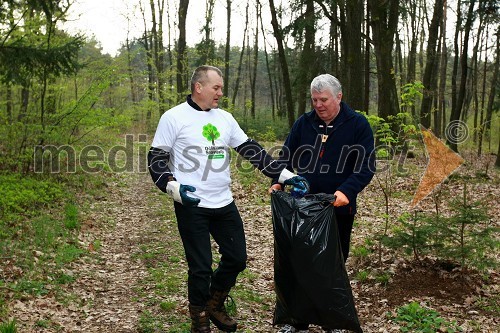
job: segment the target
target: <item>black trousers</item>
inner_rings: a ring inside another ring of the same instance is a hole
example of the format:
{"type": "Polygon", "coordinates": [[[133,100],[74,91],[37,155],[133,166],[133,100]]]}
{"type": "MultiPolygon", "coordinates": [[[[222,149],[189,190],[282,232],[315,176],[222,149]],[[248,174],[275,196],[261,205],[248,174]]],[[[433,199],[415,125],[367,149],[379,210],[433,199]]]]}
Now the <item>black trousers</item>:
{"type": "Polygon", "coordinates": [[[345,263],[349,255],[350,243],[354,219],[354,215],[344,214],[336,214],[336,218],[338,227],[339,235],[339,240],[341,245],[344,261],[345,263]]]}
{"type": "Polygon", "coordinates": [[[242,220],[238,210],[234,202],[224,207],[215,209],[198,207],[187,207],[175,202],[175,210],[179,231],[183,244],[188,266],[188,299],[191,305],[204,306],[210,297],[210,289],[217,290],[228,290],[235,285],[238,274],[246,268],[246,262],[247,258],[245,238],[242,220]],[[221,258],[215,271],[212,268],[212,256],[210,234],[218,245],[221,258]]]}

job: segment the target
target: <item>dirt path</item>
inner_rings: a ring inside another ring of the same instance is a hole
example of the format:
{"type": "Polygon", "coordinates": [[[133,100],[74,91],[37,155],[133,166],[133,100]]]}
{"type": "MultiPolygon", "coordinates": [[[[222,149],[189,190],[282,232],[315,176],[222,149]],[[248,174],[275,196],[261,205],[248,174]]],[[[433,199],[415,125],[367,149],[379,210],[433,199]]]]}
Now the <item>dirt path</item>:
{"type": "Polygon", "coordinates": [[[140,259],[135,259],[133,254],[138,252],[142,232],[146,225],[144,221],[148,208],[144,203],[145,198],[151,190],[151,185],[145,175],[137,174],[123,174],[109,180],[106,185],[108,193],[98,196],[83,219],[81,232],[79,238],[80,246],[88,249],[89,254],[74,262],[65,274],[77,278],[74,282],[66,286],[63,295],[55,290],[46,296],[24,301],[18,300],[12,307],[12,314],[19,319],[20,332],[137,332],[137,324],[143,305],[134,300],[137,283],[146,275],[147,271],[140,259]]]}
{"type": "MultiPolygon", "coordinates": [[[[141,332],[140,320],[144,312],[152,310],[145,300],[154,295],[154,289],[143,282],[149,275],[147,264],[140,255],[146,243],[155,241],[167,250],[178,238],[173,223],[169,232],[159,231],[157,226],[166,222],[161,210],[165,202],[154,197],[163,195],[153,187],[148,174],[120,174],[106,180],[106,193],[91,198],[89,207],[83,208],[82,225],[79,240],[79,246],[87,249],[89,253],[73,263],[64,274],[75,278],[74,282],[60,286],[63,292],[51,289],[47,295],[16,300],[10,307],[14,317],[18,318],[19,332],[51,332],[128,333],[141,332]]],[[[240,276],[237,283],[260,299],[246,304],[239,297],[238,318],[244,328],[243,332],[277,332],[271,326],[274,303],[273,274],[273,241],[270,209],[260,194],[243,191],[240,184],[234,183],[233,192],[245,224],[249,262],[247,275],[240,276]]],[[[480,314],[463,303],[466,295],[460,294],[458,298],[453,300],[439,288],[435,288],[437,295],[408,294],[408,280],[398,282],[395,275],[387,289],[375,282],[363,283],[355,280],[356,272],[365,267],[353,260],[348,266],[359,315],[365,332],[398,332],[399,327],[387,319],[387,311],[394,311],[400,305],[414,299],[424,302],[430,299],[446,319],[458,319],[465,332],[492,332],[498,328],[498,321],[488,314],[480,314]],[[401,303],[394,303],[396,294],[401,296],[401,303]],[[404,287],[399,291],[390,291],[398,287],[404,287]],[[438,299],[442,293],[443,299],[438,299]]],[[[185,289],[170,294],[177,304],[174,310],[178,322],[188,322],[185,289]]],[[[354,242],[360,242],[371,235],[362,235],[364,227],[357,231],[354,242]]],[[[171,332],[167,324],[163,329],[155,329],[147,332],[171,332]]],[[[423,277],[434,284],[440,276],[423,277]]],[[[409,276],[422,276],[422,272],[414,271],[409,276]]],[[[454,284],[453,280],[445,279],[443,285],[454,284]]],[[[375,219],[370,213],[362,219],[375,219]]],[[[312,328],[310,332],[320,332],[319,328],[312,328]]],[[[369,205],[368,194],[363,202],[369,205]]],[[[494,285],[489,290],[498,290],[494,285]]]]}
{"type": "MultiPolygon", "coordinates": [[[[103,240],[98,252],[98,259],[78,267],[80,278],[74,286],[82,289],[73,291],[88,302],[91,306],[86,310],[85,317],[80,326],[82,332],[136,332],[137,323],[143,306],[140,302],[132,300],[137,296],[134,289],[139,281],[147,275],[147,271],[140,259],[134,258],[134,254],[138,253],[143,230],[147,225],[145,221],[148,209],[145,199],[151,190],[149,175],[129,174],[121,177],[125,184],[117,183],[111,185],[110,194],[107,201],[99,204],[92,219],[100,220],[101,224],[111,226],[98,231],[98,237],[103,240]]],[[[84,244],[94,244],[90,239],[83,239],[84,244]]],[[[88,234],[89,238],[97,235],[88,234]]]]}

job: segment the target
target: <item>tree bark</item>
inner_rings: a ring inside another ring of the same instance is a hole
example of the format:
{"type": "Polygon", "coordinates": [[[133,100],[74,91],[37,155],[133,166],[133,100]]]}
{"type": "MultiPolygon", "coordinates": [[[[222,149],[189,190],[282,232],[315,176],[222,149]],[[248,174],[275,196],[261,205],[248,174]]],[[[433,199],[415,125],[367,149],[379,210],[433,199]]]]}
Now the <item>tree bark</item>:
{"type": "Polygon", "coordinates": [[[444,130],[444,125],[446,117],[446,103],[445,96],[446,84],[447,78],[446,78],[448,59],[448,53],[446,41],[447,6],[447,0],[444,0],[443,3],[444,10],[443,11],[443,16],[440,22],[441,26],[441,33],[440,68],[439,80],[438,97],[438,104],[437,115],[435,123],[435,136],[441,137],[444,130]]]}
{"type": "Polygon", "coordinates": [[[378,115],[386,120],[391,116],[395,116],[399,111],[399,105],[392,56],[394,35],[397,31],[397,27],[399,15],[399,2],[395,0],[372,0],[370,4],[371,25],[373,34],[373,41],[376,58],[378,83],[378,115]]]}
{"type": "Polygon", "coordinates": [[[180,102],[184,99],[184,92],[188,89],[186,80],[183,79],[183,75],[185,74],[187,68],[186,51],[186,20],[187,12],[189,4],[189,0],[179,0],[179,7],[178,16],[179,20],[178,24],[179,30],[179,36],[177,44],[177,75],[176,73],[177,81],[177,101],[180,102]]]}
{"type": "Polygon", "coordinates": [[[223,93],[226,98],[225,102],[223,104],[224,108],[228,106],[229,86],[230,80],[229,74],[230,64],[230,53],[231,47],[230,43],[231,37],[231,8],[232,0],[226,0],[226,17],[227,17],[226,36],[225,52],[224,59],[224,81],[225,79],[224,89],[223,93]]]}
{"type": "Polygon", "coordinates": [[[287,106],[288,124],[290,128],[291,128],[295,120],[294,117],[294,105],[292,93],[291,84],[288,65],[285,52],[282,33],[278,22],[277,17],[276,9],[274,4],[274,0],[270,0],[269,2],[271,13],[271,22],[273,29],[274,35],[277,43],[278,49],[278,55],[283,76],[283,85],[285,93],[286,102],[287,106]]]}
{"type": "MultiPolygon", "coordinates": [[[[263,45],[265,57],[266,67],[268,75],[269,87],[272,111],[272,118],[274,122],[276,116],[274,90],[272,77],[271,66],[270,68],[269,58],[267,50],[265,32],[263,22],[262,16],[261,14],[259,18],[260,22],[261,31],[263,35],[263,45]]],[[[258,0],[258,5],[261,6],[260,1],[258,0]]]]}
{"type": "MultiPolygon", "coordinates": [[[[494,66],[493,75],[490,88],[490,92],[486,111],[485,128],[486,134],[488,137],[488,142],[491,135],[491,124],[494,106],[495,98],[497,93],[496,89],[498,85],[499,76],[500,58],[500,26],[496,33],[496,58],[494,66]]],[[[500,157],[497,154],[497,167],[499,162],[500,157]]]]}
{"type": "MultiPolygon", "coordinates": [[[[465,98],[468,70],[468,49],[469,37],[472,26],[474,19],[474,10],[475,0],[470,0],[469,7],[467,15],[466,22],[464,29],[464,37],[462,49],[462,53],[460,56],[460,62],[461,72],[460,85],[456,101],[455,109],[453,107],[449,122],[458,121],[460,118],[465,98]]],[[[457,142],[456,139],[458,138],[457,127],[453,125],[452,131],[447,139],[447,143],[453,151],[458,152],[457,142]]]]}
{"type": "Polygon", "coordinates": [[[300,56],[297,83],[297,97],[298,103],[297,117],[298,117],[306,112],[306,108],[310,105],[309,99],[307,98],[310,82],[312,80],[311,73],[315,72],[314,68],[315,64],[314,60],[315,36],[316,31],[315,26],[316,22],[314,10],[314,0],[306,0],[305,3],[306,8],[304,15],[304,22],[305,26],[304,31],[304,42],[302,51],[300,56]]]}
{"type": "Polygon", "coordinates": [[[249,4],[247,1],[245,20],[245,25],[243,37],[243,43],[242,48],[240,54],[239,62],[237,72],[236,79],[233,92],[232,101],[232,105],[234,106],[236,102],[236,98],[238,93],[240,81],[241,71],[242,71],[244,52],[245,54],[246,39],[248,28],[248,22],[249,4]]]}
{"type": "Polygon", "coordinates": [[[421,107],[420,118],[422,125],[426,128],[431,128],[431,113],[432,105],[435,94],[436,88],[434,83],[437,72],[436,72],[438,60],[437,51],[437,42],[439,34],[439,21],[443,14],[443,0],[436,0],[435,2],[433,15],[429,29],[426,57],[427,61],[425,67],[423,78],[423,84],[424,88],[421,107]]]}
{"type": "Polygon", "coordinates": [[[369,111],[370,85],[370,38],[369,39],[370,33],[370,24],[369,26],[370,16],[368,8],[370,0],[366,0],[366,10],[365,33],[365,40],[364,63],[364,86],[363,109],[368,115],[369,111]]]}
{"type": "Polygon", "coordinates": [[[261,6],[257,5],[256,12],[256,17],[254,43],[253,67],[253,71],[250,76],[251,80],[251,102],[252,100],[250,112],[252,119],[255,119],[256,113],[255,115],[256,97],[255,99],[256,93],[256,82],[257,74],[258,60],[259,48],[258,50],[259,42],[259,27],[260,7],[261,6]]]}

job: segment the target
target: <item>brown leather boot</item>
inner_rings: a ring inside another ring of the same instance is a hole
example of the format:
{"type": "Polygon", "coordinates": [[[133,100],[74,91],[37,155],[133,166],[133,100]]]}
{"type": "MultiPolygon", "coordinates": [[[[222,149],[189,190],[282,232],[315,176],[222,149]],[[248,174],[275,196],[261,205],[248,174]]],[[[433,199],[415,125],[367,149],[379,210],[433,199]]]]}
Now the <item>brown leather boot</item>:
{"type": "Polygon", "coordinates": [[[237,328],[237,322],[229,316],[224,305],[225,301],[229,294],[229,290],[223,291],[214,290],[210,293],[212,294],[211,299],[207,303],[207,311],[209,312],[210,320],[221,330],[227,332],[235,332],[237,328]]]}
{"type": "Polygon", "coordinates": [[[192,321],[191,328],[191,333],[211,333],[209,315],[206,307],[189,305],[189,309],[190,315],[192,321]]]}

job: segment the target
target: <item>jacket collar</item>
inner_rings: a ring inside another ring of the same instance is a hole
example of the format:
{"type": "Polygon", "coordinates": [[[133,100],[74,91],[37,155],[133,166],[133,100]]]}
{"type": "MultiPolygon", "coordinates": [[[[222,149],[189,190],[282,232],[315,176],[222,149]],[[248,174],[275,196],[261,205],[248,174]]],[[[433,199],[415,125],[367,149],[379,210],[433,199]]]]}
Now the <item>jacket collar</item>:
{"type": "Polygon", "coordinates": [[[192,100],[192,96],[190,93],[186,98],[188,104],[193,108],[198,111],[209,111],[212,109],[208,109],[204,110],[196,103],[192,100]]]}
{"type": "MultiPolygon", "coordinates": [[[[341,125],[355,116],[354,112],[345,102],[341,101],[339,114],[334,118],[333,122],[328,125],[328,132],[333,131],[341,125]]],[[[324,127],[326,127],[326,123],[318,117],[314,109],[309,112],[305,114],[305,116],[318,133],[325,133],[324,127]]]]}

